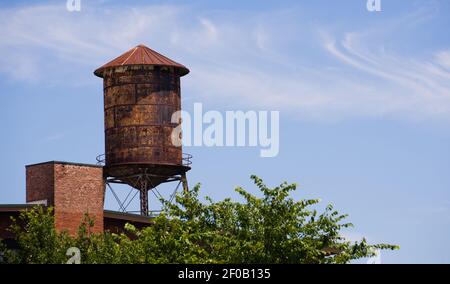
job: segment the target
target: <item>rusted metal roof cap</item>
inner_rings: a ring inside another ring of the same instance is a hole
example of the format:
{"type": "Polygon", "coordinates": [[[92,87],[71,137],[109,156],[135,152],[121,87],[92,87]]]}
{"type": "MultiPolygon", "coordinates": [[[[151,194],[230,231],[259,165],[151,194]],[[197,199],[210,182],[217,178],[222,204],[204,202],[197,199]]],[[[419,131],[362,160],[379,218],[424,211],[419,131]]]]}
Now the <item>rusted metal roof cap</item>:
{"type": "Polygon", "coordinates": [[[165,66],[169,67],[173,67],[179,70],[181,77],[189,73],[189,69],[183,65],[176,62],[153,50],[141,44],[133,48],[111,61],[102,66],[93,72],[94,74],[99,77],[103,78],[103,71],[107,69],[121,66],[142,65],[165,66]]]}

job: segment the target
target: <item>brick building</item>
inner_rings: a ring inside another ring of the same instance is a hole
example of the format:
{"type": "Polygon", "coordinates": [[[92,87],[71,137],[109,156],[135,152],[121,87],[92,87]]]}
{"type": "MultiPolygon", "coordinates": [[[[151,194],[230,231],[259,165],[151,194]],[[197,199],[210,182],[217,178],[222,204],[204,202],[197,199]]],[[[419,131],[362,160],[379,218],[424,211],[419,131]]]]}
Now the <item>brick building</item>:
{"type": "Polygon", "coordinates": [[[98,233],[107,230],[117,233],[122,231],[125,224],[130,223],[139,228],[151,225],[151,217],[144,216],[107,210],[104,210],[105,189],[102,166],[86,164],[51,161],[26,166],[26,204],[8,204],[0,205],[0,239],[9,240],[15,237],[6,229],[12,224],[11,217],[17,218],[21,211],[29,209],[37,205],[54,207],[55,228],[59,231],[66,231],[73,236],[76,232],[86,212],[94,221],[93,232],[98,233]]]}

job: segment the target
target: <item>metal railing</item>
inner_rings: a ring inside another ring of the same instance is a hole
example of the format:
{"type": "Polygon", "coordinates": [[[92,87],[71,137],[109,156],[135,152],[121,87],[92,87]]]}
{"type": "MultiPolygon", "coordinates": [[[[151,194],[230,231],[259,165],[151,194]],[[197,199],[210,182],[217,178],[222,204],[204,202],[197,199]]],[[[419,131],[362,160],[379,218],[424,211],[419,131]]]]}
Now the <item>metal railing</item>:
{"type": "MultiPolygon", "coordinates": [[[[193,156],[190,154],[186,153],[182,153],[182,165],[184,166],[188,166],[192,165],[192,160],[193,156]]],[[[97,165],[105,165],[105,154],[101,154],[96,157],[97,165]]]]}
{"type": "Polygon", "coordinates": [[[182,162],[183,166],[189,166],[192,164],[192,160],[191,162],[193,156],[190,154],[186,153],[182,153],[182,162]]]}
{"type": "Polygon", "coordinates": [[[105,165],[105,154],[100,154],[102,155],[98,155],[96,158],[97,163],[95,164],[100,165],[105,165]]]}

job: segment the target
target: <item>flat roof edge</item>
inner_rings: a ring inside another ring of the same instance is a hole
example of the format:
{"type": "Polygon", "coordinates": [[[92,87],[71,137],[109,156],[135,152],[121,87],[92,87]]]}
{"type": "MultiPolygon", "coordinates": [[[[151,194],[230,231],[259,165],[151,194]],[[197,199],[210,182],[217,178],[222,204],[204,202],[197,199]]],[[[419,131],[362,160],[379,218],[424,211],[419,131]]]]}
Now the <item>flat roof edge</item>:
{"type": "Polygon", "coordinates": [[[26,168],[29,167],[41,165],[50,164],[71,165],[76,166],[90,167],[101,168],[104,166],[94,164],[80,163],[73,162],[59,161],[46,161],[48,162],[44,162],[38,163],[25,165],[26,168]]]}
{"type": "Polygon", "coordinates": [[[37,206],[41,206],[37,204],[0,204],[0,212],[18,212],[23,210],[30,209],[37,206]]]}
{"type": "Polygon", "coordinates": [[[108,210],[104,210],[104,218],[110,218],[128,221],[133,222],[138,222],[142,223],[151,224],[153,223],[152,218],[153,217],[144,216],[135,214],[125,213],[117,211],[108,210]]]}

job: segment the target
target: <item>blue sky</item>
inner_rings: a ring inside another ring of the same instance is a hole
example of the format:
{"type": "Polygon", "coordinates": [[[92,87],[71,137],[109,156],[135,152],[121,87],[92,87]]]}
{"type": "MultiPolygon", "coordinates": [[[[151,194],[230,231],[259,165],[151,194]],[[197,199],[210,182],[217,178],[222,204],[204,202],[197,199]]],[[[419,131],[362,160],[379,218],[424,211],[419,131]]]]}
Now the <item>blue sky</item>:
{"type": "MultiPolygon", "coordinates": [[[[295,198],[321,198],[324,204],[333,203],[336,209],[348,214],[356,227],[345,234],[352,240],[366,236],[370,242],[386,242],[399,244],[402,250],[382,253],[383,263],[450,263],[450,257],[450,114],[450,37],[448,32],[450,5],[448,1],[405,1],[382,0],[382,12],[367,12],[366,0],[336,1],[227,1],[220,4],[213,1],[81,1],[81,12],[67,12],[65,0],[49,1],[1,1],[0,6],[0,117],[2,138],[0,144],[1,203],[23,203],[25,198],[25,164],[54,160],[94,163],[97,155],[103,153],[102,81],[91,73],[96,68],[141,42],[190,68],[191,73],[182,78],[183,108],[192,112],[193,102],[202,102],[205,110],[280,110],[280,154],[275,158],[260,158],[257,148],[224,148],[190,147],[183,150],[194,155],[193,168],[188,177],[191,185],[200,181],[205,193],[216,199],[238,196],[232,190],[238,185],[256,193],[249,179],[250,174],[259,174],[270,186],[286,181],[299,183],[295,198]]],[[[106,206],[117,209],[109,195],[106,206]]]]}

